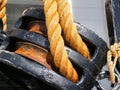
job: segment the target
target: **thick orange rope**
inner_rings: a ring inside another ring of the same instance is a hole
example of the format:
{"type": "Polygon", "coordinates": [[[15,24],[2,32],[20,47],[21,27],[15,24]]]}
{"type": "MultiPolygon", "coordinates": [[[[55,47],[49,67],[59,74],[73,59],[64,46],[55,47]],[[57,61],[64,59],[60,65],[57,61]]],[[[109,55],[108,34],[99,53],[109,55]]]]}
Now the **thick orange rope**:
{"type": "Polygon", "coordinates": [[[2,19],[3,23],[3,30],[5,31],[7,28],[7,21],[6,12],[6,8],[7,0],[0,0],[0,18],[2,19]]]}
{"type": "Polygon", "coordinates": [[[54,62],[56,67],[59,68],[60,71],[62,75],[66,77],[70,80],[74,82],[77,82],[78,80],[78,76],[76,71],[73,67],[72,64],[68,58],[67,52],[66,51],[64,47],[64,41],[61,35],[62,29],[61,31],[61,27],[59,23],[59,16],[57,10],[57,4],[55,0],[43,0],[44,8],[44,10],[46,18],[46,24],[48,31],[48,38],[50,43],[50,47],[51,53],[54,57],[54,62]]]}
{"type": "Polygon", "coordinates": [[[0,5],[3,1],[4,0],[0,0],[0,5]]]}
{"type": "Polygon", "coordinates": [[[115,81],[115,75],[114,71],[117,61],[120,56],[120,43],[116,43],[113,45],[111,45],[110,49],[107,54],[107,65],[110,72],[110,77],[109,78],[114,85],[115,81]],[[114,58],[113,60],[111,59],[114,58]]]}
{"type": "Polygon", "coordinates": [[[82,39],[78,33],[77,29],[74,23],[71,11],[70,10],[70,6],[68,2],[68,0],[56,0],[56,1],[58,5],[58,11],[60,19],[60,24],[64,33],[64,35],[65,39],[69,42],[71,47],[73,48],[85,57],[89,59],[91,58],[90,53],[86,45],[82,40],[82,39]]]}

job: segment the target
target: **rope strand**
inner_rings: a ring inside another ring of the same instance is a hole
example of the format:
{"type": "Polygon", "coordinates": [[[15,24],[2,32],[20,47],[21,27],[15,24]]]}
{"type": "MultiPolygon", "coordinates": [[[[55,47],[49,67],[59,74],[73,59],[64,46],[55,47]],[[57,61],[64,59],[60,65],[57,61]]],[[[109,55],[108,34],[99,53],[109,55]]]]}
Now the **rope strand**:
{"type": "Polygon", "coordinates": [[[3,23],[3,30],[6,31],[7,27],[7,22],[6,9],[7,0],[0,0],[0,5],[1,3],[0,8],[0,18],[2,19],[3,23]]]}
{"type": "Polygon", "coordinates": [[[68,58],[67,52],[66,51],[64,47],[64,41],[61,35],[62,29],[61,31],[61,27],[59,23],[59,16],[57,10],[57,4],[55,0],[43,0],[44,7],[44,11],[46,18],[46,24],[48,31],[48,37],[50,44],[50,48],[51,54],[52,54],[54,58],[54,62],[56,67],[59,68],[61,74],[70,80],[74,82],[77,82],[78,80],[78,75],[76,71],[73,67],[72,64],[68,58]]]}
{"type": "Polygon", "coordinates": [[[0,0],[0,5],[3,1],[4,0],[0,0]]]}
{"type": "Polygon", "coordinates": [[[74,23],[72,14],[70,10],[70,6],[67,0],[56,0],[56,1],[58,5],[58,11],[60,19],[60,24],[64,33],[65,40],[69,42],[71,47],[77,51],[85,57],[89,59],[91,58],[90,53],[86,45],[83,41],[79,34],[78,33],[77,29],[74,23]]]}
{"type": "Polygon", "coordinates": [[[115,74],[114,70],[118,59],[120,56],[120,43],[116,43],[113,45],[111,45],[110,49],[107,53],[107,65],[110,72],[109,80],[111,80],[111,81],[114,85],[115,81],[115,74]],[[113,60],[111,59],[114,58],[113,60]]]}

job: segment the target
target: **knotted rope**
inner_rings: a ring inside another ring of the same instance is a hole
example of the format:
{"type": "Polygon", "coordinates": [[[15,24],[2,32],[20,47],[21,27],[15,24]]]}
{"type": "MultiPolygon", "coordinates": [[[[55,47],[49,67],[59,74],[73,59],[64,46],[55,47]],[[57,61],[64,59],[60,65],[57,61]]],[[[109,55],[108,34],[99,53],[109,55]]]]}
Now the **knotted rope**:
{"type": "MultiPolygon", "coordinates": [[[[68,17],[72,20],[70,23],[68,19],[69,18],[63,18],[66,20],[64,20],[58,17],[61,16],[58,12],[60,12],[60,8],[59,10],[57,9],[61,7],[60,6],[61,3],[65,1],[65,0],[59,1],[61,2],[54,0],[43,0],[44,7],[44,11],[46,18],[46,24],[48,31],[48,37],[50,44],[50,49],[51,53],[54,57],[54,62],[56,67],[59,68],[61,74],[70,80],[74,82],[77,82],[78,80],[78,75],[72,64],[68,58],[67,52],[66,51],[64,47],[64,41],[61,35],[63,26],[62,28],[60,27],[64,25],[60,25],[59,22],[60,20],[62,24],[65,24],[64,31],[65,34],[64,34],[67,40],[73,48],[74,48],[78,51],[84,55],[82,56],[84,56],[90,59],[90,55],[88,50],[86,50],[87,48],[86,46],[86,49],[82,49],[85,47],[82,40],[78,34],[77,30],[74,24],[73,25],[73,18],[71,16],[67,15],[64,17],[70,16],[68,17]],[[57,4],[58,2],[59,4],[57,4]],[[69,32],[68,30],[69,28],[69,32]],[[70,25],[72,26],[69,26],[70,25]],[[79,45],[80,44],[82,45],[79,45]],[[84,51],[81,51],[82,50],[84,51]],[[85,53],[82,53],[83,52],[85,53]]],[[[68,12],[69,8],[65,10],[64,9],[64,13],[68,12]]]]}
{"type": "Polygon", "coordinates": [[[3,30],[5,31],[7,28],[7,21],[6,12],[6,8],[7,0],[0,0],[0,19],[2,19],[3,23],[3,30]]]}
{"type": "Polygon", "coordinates": [[[107,53],[107,65],[110,72],[110,77],[109,78],[114,85],[115,81],[115,75],[114,71],[117,61],[120,56],[120,43],[116,43],[113,45],[111,45],[110,49],[107,53]],[[115,59],[112,59],[113,58],[115,59]]]}

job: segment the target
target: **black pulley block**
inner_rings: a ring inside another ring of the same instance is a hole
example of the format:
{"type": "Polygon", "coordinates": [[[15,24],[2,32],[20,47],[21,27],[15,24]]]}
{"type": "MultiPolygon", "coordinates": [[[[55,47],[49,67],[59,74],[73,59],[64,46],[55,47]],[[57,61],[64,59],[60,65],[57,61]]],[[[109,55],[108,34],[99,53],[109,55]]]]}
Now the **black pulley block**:
{"type": "MultiPolygon", "coordinates": [[[[106,11],[107,23],[108,27],[109,37],[110,45],[113,45],[115,43],[119,43],[120,41],[120,20],[119,22],[120,16],[120,0],[106,0],[106,5],[105,3],[106,11]]],[[[120,60],[119,58],[117,65],[116,65],[119,72],[120,72],[120,60]]]]}
{"type": "Polygon", "coordinates": [[[55,90],[91,90],[91,89],[94,85],[97,76],[101,70],[101,69],[105,63],[106,53],[108,49],[106,43],[98,36],[95,33],[83,26],[76,23],[78,31],[81,36],[83,40],[87,45],[90,51],[92,57],[91,60],[87,60],[87,58],[83,57],[83,56],[72,49],[66,44],[65,48],[70,59],[74,67],[78,73],[79,77],[81,77],[79,81],[76,83],[74,83],[67,79],[61,75],[59,73],[47,68],[44,66],[30,59],[14,53],[16,43],[21,42],[26,42],[34,44],[43,48],[44,48],[49,51],[49,42],[47,38],[47,37],[42,34],[34,32],[28,30],[28,24],[32,21],[41,20],[39,16],[39,18],[37,18],[35,13],[36,13],[42,17],[45,17],[40,13],[44,11],[40,9],[35,9],[29,8],[31,9],[26,10],[23,15],[17,22],[15,26],[16,26],[16,28],[11,30],[12,31],[8,31],[8,35],[10,39],[9,45],[7,49],[5,50],[0,50],[0,70],[13,79],[18,82],[24,83],[29,89],[55,90]],[[22,18],[24,17],[24,20],[27,21],[25,24],[22,18]]]}
{"type": "Polygon", "coordinates": [[[7,33],[2,30],[0,30],[0,49],[6,49],[8,47],[9,43],[9,38],[7,34],[7,33]]]}
{"type": "MultiPolygon", "coordinates": [[[[91,89],[94,84],[96,76],[98,75],[102,67],[105,63],[105,59],[107,47],[104,41],[102,40],[96,35],[91,31],[86,29],[84,26],[83,28],[79,28],[79,32],[87,43],[91,49],[92,54],[92,58],[91,61],[89,61],[84,57],[79,54],[73,50],[69,48],[66,45],[66,49],[68,54],[71,61],[74,65],[74,66],[78,66],[76,68],[78,71],[82,68],[83,71],[81,77],[82,75],[82,79],[78,82],[78,85],[72,83],[73,85],[71,89],[71,82],[68,80],[65,81],[64,78],[56,74],[54,76],[53,71],[49,71],[46,67],[46,70],[44,71],[48,70],[49,72],[43,72],[46,74],[49,74],[53,76],[53,78],[57,81],[55,81],[52,79],[50,79],[50,81],[45,80],[47,79],[43,79],[48,82],[45,83],[52,83],[52,85],[56,84],[63,89],[67,88],[67,89],[71,90],[76,87],[80,86],[80,88],[81,90],[83,86],[84,88],[82,89],[91,89]],[[92,34],[93,37],[89,38],[92,34]],[[64,80],[64,82],[60,81],[63,80],[64,80]],[[88,38],[90,39],[87,39],[88,38]],[[60,83],[57,83],[58,82],[60,83]],[[63,86],[65,87],[62,87],[63,86]]],[[[18,41],[26,41],[40,46],[45,48],[49,50],[49,43],[46,37],[43,36],[37,33],[28,31],[29,30],[18,29],[14,29],[9,32],[9,36],[11,41],[11,43],[16,43],[18,41]]],[[[37,78],[40,76],[41,77],[43,77],[44,74],[39,72],[38,72],[39,74],[37,78]]],[[[35,71],[30,69],[29,73],[30,72],[35,73],[32,71],[35,71]]],[[[28,71],[24,69],[23,69],[26,73],[28,71]]],[[[44,69],[40,67],[39,69],[44,69]]],[[[36,64],[34,67],[36,68],[36,64]]],[[[29,65],[24,65],[27,66],[29,65]]],[[[34,75],[33,73],[32,75],[34,75]]],[[[46,77],[45,75],[44,77],[46,77]]],[[[19,60],[20,62],[20,59],[19,60]]],[[[41,79],[42,81],[42,78],[41,79]]]]}

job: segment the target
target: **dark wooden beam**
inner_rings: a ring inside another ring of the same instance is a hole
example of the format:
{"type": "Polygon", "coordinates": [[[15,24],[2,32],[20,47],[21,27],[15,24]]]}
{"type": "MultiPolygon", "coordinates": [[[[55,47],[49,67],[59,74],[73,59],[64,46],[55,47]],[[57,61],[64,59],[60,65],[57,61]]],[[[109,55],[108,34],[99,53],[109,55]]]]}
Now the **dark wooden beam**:
{"type": "MultiPolygon", "coordinates": [[[[110,45],[113,45],[116,41],[117,43],[120,42],[120,0],[106,0],[106,5],[105,3],[106,11],[106,15],[108,27],[109,37],[110,45]]],[[[116,66],[120,73],[120,57],[116,66]]]]}

